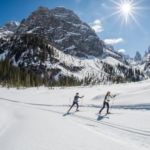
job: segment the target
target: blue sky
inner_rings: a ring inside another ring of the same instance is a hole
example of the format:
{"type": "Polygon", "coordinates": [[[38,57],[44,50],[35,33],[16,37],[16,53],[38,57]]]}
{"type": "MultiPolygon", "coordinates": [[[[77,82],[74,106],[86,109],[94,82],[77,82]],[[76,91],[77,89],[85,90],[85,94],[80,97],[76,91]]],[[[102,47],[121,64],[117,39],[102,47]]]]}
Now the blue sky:
{"type": "Polygon", "coordinates": [[[25,18],[29,15],[40,6],[45,6],[51,9],[57,6],[63,6],[67,8],[71,9],[85,22],[91,25],[95,30],[100,38],[104,40],[109,43],[113,44],[116,50],[125,51],[125,53],[134,56],[135,52],[140,51],[143,55],[146,49],[147,50],[150,45],[150,17],[149,19],[150,11],[150,0],[128,0],[134,3],[139,3],[135,6],[139,8],[135,11],[134,17],[136,18],[136,23],[130,16],[127,23],[122,23],[124,16],[123,14],[119,14],[111,15],[116,12],[116,5],[113,1],[120,3],[120,0],[0,0],[0,26],[4,24],[9,21],[14,20],[20,21],[25,18]]]}

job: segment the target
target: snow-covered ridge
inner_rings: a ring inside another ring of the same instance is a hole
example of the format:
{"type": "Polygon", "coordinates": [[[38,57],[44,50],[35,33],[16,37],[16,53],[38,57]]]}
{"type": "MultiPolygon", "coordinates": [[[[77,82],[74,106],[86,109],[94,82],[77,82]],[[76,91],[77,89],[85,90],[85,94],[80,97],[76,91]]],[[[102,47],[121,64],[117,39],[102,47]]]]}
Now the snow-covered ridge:
{"type": "Polygon", "coordinates": [[[6,39],[13,35],[15,31],[16,31],[20,24],[19,22],[15,21],[11,21],[7,23],[3,26],[1,27],[0,28],[0,38],[1,38],[8,40],[6,39]]]}
{"type": "Polygon", "coordinates": [[[30,16],[23,20],[17,30],[17,35],[28,33],[31,33],[36,34],[45,38],[53,45],[58,49],[65,52],[75,56],[83,57],[86,55],[91,55],[98,56],[102,55],[103,51],[103,43],[89,25],[81,21],[79,17],[71,10],[64,8],[57,7],[53,9],[48,10],[50,9],[44,7],[40,7],[35,11],[34,11],[30,16]],[[71,47],[72,49],[69,48],[71,47]]]}
{"type": "Polygon", "coordinates": [[[72,75],[80,79],[80,80],[86,78],[86,77],[91,78],[92,78],[92,82],[97,83],[97,82],[101,82],[104,83],[110,75],[110,74],[105,71],[105,64],[107,64],[111,66],[115,69],[115,76],[120,76],[124,77],[124,74],[117,69],[118,65],[121,65],[127,68],[131,67],[124,64],[124,63],[112,57],[108,56],[109,57],[100,58],[92,56],[87,56],[87,58],[81,58],[69,55],[70,54],[66,54],[49,44],[49,47],[55,50],[55,58],[60,61],[59,62],[55,64],[51,64],[47,63],[50,61],[47,61],[46,65],[53,68],[58,68],[62,71],[61,72],[60,74],[68,76],[70,76],[72,75]],[[74,71],[66,69],[62,64],[71,68],[77,67],[81,69],[74,71]]]}

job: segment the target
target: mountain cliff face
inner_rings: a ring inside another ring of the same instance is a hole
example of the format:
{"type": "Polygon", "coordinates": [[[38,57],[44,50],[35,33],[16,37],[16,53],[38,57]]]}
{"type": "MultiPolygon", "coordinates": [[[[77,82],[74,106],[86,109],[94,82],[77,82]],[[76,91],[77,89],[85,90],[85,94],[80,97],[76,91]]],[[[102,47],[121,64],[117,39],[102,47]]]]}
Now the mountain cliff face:
{"type": "Polygon", "coordinates": [[[26,19],[22,21],[16,33],[16,34],[31,33],[32,33],[45,38],[51,43],[58,49],[68,54],[70,54],[76,56],[82,56],[84,57],[88,55],[101,56],[103,52],[103,45],[104,43],[99,39],[95,33],[90,27],[90,26],[80,20],[80,19],[73,11],[66,9],[62,7],[58,7],[54,9],[50,10],[46,8],[42,7],[40,7],[35,11],[26,19]]]}
{"type": "Polygon", "coordinates": [[[147,78],[150,77],[150,47],[149,47],[147,52],[146,50],[144,56],[143,56],[138,52],[136,52],[134,59],[133,58],[130,62],[131,65],[135,67],[140,69],[141,70],[142,70],[146,77],[147,75],[147,78]]]}
{"type": "Polygon", "coordinates": [[[65,76],[74,77],[87,83],[112,82],[117,82],[136,81],[144,79],[144,74],[139,70],[128,65],[121,55],[108,47],[96,34],[89,25],[81,21],[79,17],[72,11],[61,7],[57,7],[54,9],[49,10],[48,8],[40,7],[35,11],[27,18],[22,20],[20,24],[11,22],[0,28],[0,35],[2,35],[0,38],[0,59],[6,59],[10,60],[11,64],[24,69],[35,72],[43,77],[46,77],[50,80],[54,79],[58,81],[60,77],[65,76]]]}

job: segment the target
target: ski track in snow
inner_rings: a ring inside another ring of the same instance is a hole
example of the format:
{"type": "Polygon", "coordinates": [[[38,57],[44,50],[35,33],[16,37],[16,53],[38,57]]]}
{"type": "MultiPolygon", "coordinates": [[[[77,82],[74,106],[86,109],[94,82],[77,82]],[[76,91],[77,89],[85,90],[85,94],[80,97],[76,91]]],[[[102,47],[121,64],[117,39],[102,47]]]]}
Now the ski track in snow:
{"type": "MultiPolygon", "coordinates": [[[[76,114],[72,114],[74,115],[70,115],[69,121],[71,120],[74,124],[78,125],[78,126],[83,128],[89,132],[93,133],[91,134],[96,134],[105,138],[108,140],[114,141],[114,142],[122,145],[126,147],[127,143],[128,142],[123,142],[122,140],[118,140],[119,137],[115,137],[114,134],[109,133],[109,131],[106,135],[106,129],[104,130],[105,132],[101,132],[103,131],[101,127],[101,125],[105,127],[113,128],[113,130],[119,130],[124,133],[122,134],[126,134],[128,133],[130,135],[135,134],[137,136],[150,137],[150,131],[146,131],[132,128],[123,126],[109,122],[105,121],[99,122],[101,121],[96,121],[96,116],[95,119],[88,117],[76,114]],[[94,126],[94,130],[93,128],[94,126]],[[75,119],[76,118],[78,119],[75,119]]],[[[58,111],[49,109],[43,109],[43,107],[41,108],[42,107],[24,106],[22,104],[22,107],[26,107],[32,109],[36,109],[42,111],[44,111],[52,113],[59,115],[59,117],[63,115],[63,112],[58,111]]],[[[135,149],[139,147],[137,146],[133,145],[130,145],[132,149],[135,148],[135,149]]],[[[127,139],[129,137],[131,137],[127,135],[127,139]]],[[[34,149],[35,147],[33,146],[32,148],[34,149]]],[[[136,140],[138,139],[137,137],[136,140]]],[[[29,103],[28,105],[30,105],[29,103]]],[[[137,144],[136,142],[135,144],[137,144]]],[[[39,140],[40,142],[40,139],[39,140]]]]}
{"type": "Polygon", "coordinates": [[[150,150],[150,105],[149,101],[150,91],[150,80],[140,83],[130,84],[110,85],[89,87],[69,88],[55,88],[53,91],[45,88],[40,88],[38,89],[32,88],[21,90],[0,88],[0,149],[7,150],[58,150],[62,149],[73,150],[90,150],[92,149],[97,150],[101,149],[108,150],[114,149],[121,150],[150,150]],[[119,93],[114,105],[111,108],[112,114],[108,115],[101,115],[103,116],[98,118],[96,114],[99,110],[103,100],[103,98],[109,87],[114,93],[115,89],[119,93]],[[82,107],[81,107],[79,112],[74,112],[75,108],[71,112],[71,114],[64,116],[64,115],[72,101],[71,97],[73,97],[76,91],[81,91],[81,94],[87,95],[87,100],[81,100],[82,107]]]}

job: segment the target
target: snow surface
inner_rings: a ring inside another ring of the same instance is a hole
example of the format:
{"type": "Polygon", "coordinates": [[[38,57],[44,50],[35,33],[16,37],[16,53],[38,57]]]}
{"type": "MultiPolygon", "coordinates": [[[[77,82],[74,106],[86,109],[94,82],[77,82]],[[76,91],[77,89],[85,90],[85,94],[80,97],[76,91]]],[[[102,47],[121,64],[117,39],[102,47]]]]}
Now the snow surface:
{"type": "Polygon", "coordinates": [[[71,46],[65,49],[64,51],[66,51],[73,50],[75,47],[75,45],[71,45],[71,46]]]}
{"type": "Polygon", "coordinates": [[[0,27],[0,38],[4,38],[8,36],[8,35],[12,35],[14,33],[11,31],[6,30],[6,31],[1,29],[0,27]]]}
{"type": "Polygon", "coordinates": [[[34,32],[41,27],[36,27],[26,32],[27,33],[29,34],[34,32]]]}
{"type": "Polygon", "coordinates": [[[109,64],[111,61],[111,65],[116,66],[119,64],[122,65],[124,64],[120,61],[112,57],[109,56],[105,58],[104,57],[103,61],[109,64]]]}
{"type": "Polygon", "coordinates": [[[109,55],[117,58],[120,59],[122,57],[119,55],[120,54],[116,52],[108,49],[104,49],[104,50],[106,54],[106,55],[110,56],[109,55]]]}
{"type": "Polygon", "coordinates": [[[0,149],[5,150],[92,150],[90,149],[97,150],[149,150],[150,148],[150,80],[142,81],[143,82],[112,85],[105,85],[82,87],[76,87],[64,88],[58,87],[50,89],[44,87],[23,89],[5,88],[0,88],[0,149]],[[106,110],[103,111],[103,117],[97,120],[97,113],[102,105],[105,93],[109,90],[118,96],[111,101],[111,110],[112,114],[106,116],[104,115],[106,110]],[[76,92],[78,92],[85,97],[79,101],[81,106],[79,112],[74,113],[75,108],[73,108],[70,115],[64,116],[65,113],[68,109],[70,104],[72,103],[73,97],[76,92]]]}

